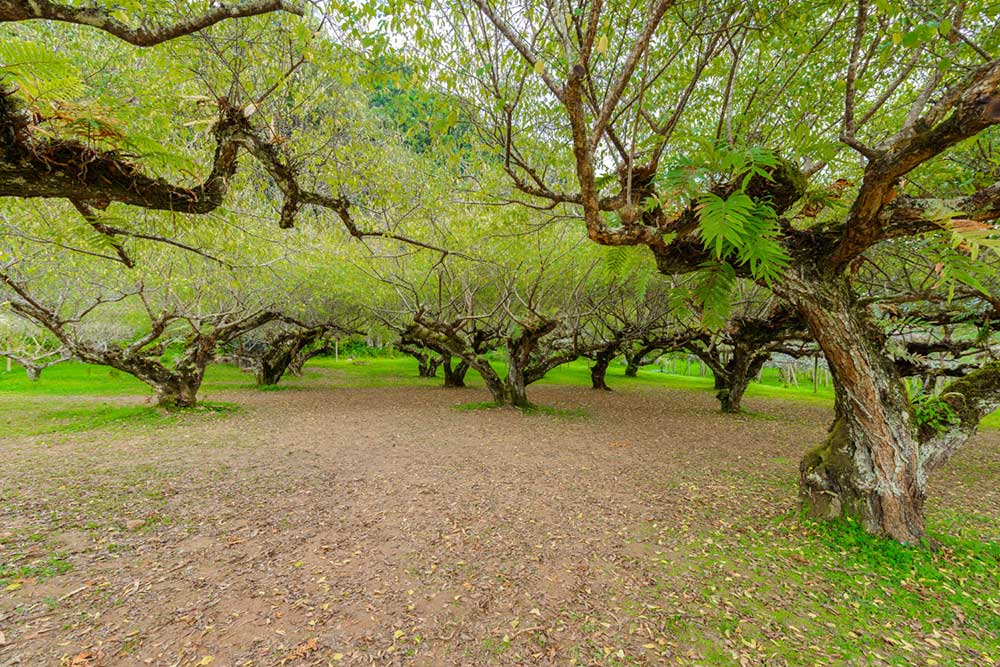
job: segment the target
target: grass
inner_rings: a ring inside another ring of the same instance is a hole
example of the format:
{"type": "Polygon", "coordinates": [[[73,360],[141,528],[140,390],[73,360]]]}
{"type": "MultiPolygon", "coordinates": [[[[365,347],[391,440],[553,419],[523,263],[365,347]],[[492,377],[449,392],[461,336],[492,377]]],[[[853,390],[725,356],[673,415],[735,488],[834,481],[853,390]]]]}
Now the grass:
{"type": "MultiPolygon", "coordinates": [[[[440,386],[441,378],[420,378],[416,376],[416,361],[407,357],[356,360],[324,358],[312,360],[307,367],[332,369],[337,373],[338,385],[370,387],[387,386],[440,386]]],[[[644,366],[635,378],[624,377],[625,364],[615,363],[609,369],[608,380],[612,388],[643,387],[656,387],[705,391],[714,391],[712,376],[687,375],[661,371],[654,365],[644,366]]],[[[746,395],[750,397],[801,400],[833,404],[833,388],[821,387],[815,394],[811,384],[789,387],[783,386],[777,369],[764,369],[761,381],[751,383],[746,395]]],[[[537,385],[590,386],[591,381],[588,361],[579,360],[553,369],[537,385]]],[[[478,373],[470,368],[465,381],[470,387],[482,387],[483,383],[478,373]]],[[[491,362],[500,375],[506,374],[506,364],[500,360],[491,362]]],[[[692,371],[697,371],[698,366],[692,365],[692,371]]]]}
{"type": "Polygon", "coordinates": [[[2,397],[0,403],[4,410],[0,415],[0,427],[5,436],[41,435],[63,433],[76,433],[109,429],[136,428],[146,429],[179,424],[183,420],[198,416],[215,416],[231,413],[239,409],[237,404],[211,401],[204,401],[194,408],[169,410],[151,405],[117,405],[104,399],[97,402],[65,402],[49,400],[41,401],[28,399],[12,400],[8,397],[2,397]]]}
{"type": "MultiPolygon", "coordinates": [[[[528,406],[517,408],[524,414],[529,416],[534,415],[543,415],[567,418],[581,418],[587,416],[587,411],[582,408],[559,408],[532,404],[528,406]]],[[[455,405],[455,409],[462,411],[474,411],[500,409],[504,409],[508,406],[503,406],[491,401],[482,401],[455,405]]]]}
{"type": "MultiPolygon", "coordinates": [[[[70,361],[47,369],[39,382],[28,381],[22,370],[15,366],[11,372],[0,371],[0,425],[6,435],[70,433],[116,427],[150,428],[177,423],[177,417],[149,405],[122,405],[109,401],[82,401],[80,397],[103,398],[130,396],[151,397],[151,389],[133,377],[109,368],[70,361]]],[[[410,357],[344,358],[337,360],[328,357],[312,359],[303,378],[287,378],[278,386],[256,387],[252,377],[232,365],[214,364],[207,371],[201,394],[252,390],[269,392],[294,390],[321,383],[345,387],[440,386],[441,378],[419,378],[416,373],[416,361],[410,357]]],[[[673,361],[660,368],[652,365],[643,367],[635,378],[624,377],[624,363],[613,364],[608,374],[608,383],[614,388],[659,388],[714,392],[711,374],[701,377],[698,364],[673,361]]],[[[811,383],[784,387],[777,369],[765,368],[759,382],[750,383],[746,396],[751,399],[791,400],[833,405],[833,388],[820,386],[814,393],[811,383]]],[[[554,368],[538,385],[590,386],[589,364],[585,359],[554,368]]],[[[564,417],[581,417],[585,414],[579,410],[536,406],[528,412],[564,417]]],[[[1000,413],[995,413],[982,420],[981,428],[1000,428],[1000,413]]],[[[482,380],[474,370],[469,370],[466,381],[470,387],[483,388],[482,380]]],[[[500,360],[492,362],[499,373],[506,373],[506,364],[500,360]]],[[[486,409],[491,403],[466,405],[461,409],[486,409]]],[[[767,419],[767,415],[748,412],[746,416],[767,419]]]]}
{"type": "Polygon", "coordinates": [[[814,522],[792,511],[777,517],[690,536],[678,535],[676,527],[661,527],[653,538],[660,543],[687,541],[692,547],[680,562],[653,549],[651,557],[660,571],[651,586],[640,595],[653,605],[642,612],[668,628],[672,621],[688,619],[703,629],[690,639],[702,642],[703,667],[744,664],[803,664],[796,659],[824,647],[815,665],[938,665],[969,664],[993,665],[1000,656],[1000,542],[931,533],[941,544],[935,549],[909,547],[870,536],[854,522],[814,522]],[[675,606],[652,603],[682,575],[700,584],[675,606]]]}
{"type": "MultiPolygon", "coordinates": [[[[176,418],[150,406],[124,406],[94,401],[80,404],[79,397],[152,396],[149,388],[131,376],[109,368],[70,361],[47,369],[39,381],[31,383],[16,365],[11,372],[0,371],[0,424],[7,435],[68,433],[123,426],[154,427],[176,423],[176,418]]],[[[416,373],[416,361],[409,357],[325,358],[311,359],[303,378],[286,378],[280,385],[256,387],[252,377],[232,365],[212,364],[207,371],[201,394],[250,390],[270,392],[295,390],[330,381],[342,387],[440,386],[441,378],[419,378],[416,373]]],[[[624,377],[624,363],[613,364],[608,373],[608,381],[612,388],[660,388],[714,392],[711,374],[701,377],[698,365],[673,360],[660,368],[654,365],[644,366],[635,378],[624,377]]],[[[815,392],[811,382],[793,386],[784,386],[777,369],[765,368],[759,381],[750,384],[745,396],[751,399],[792,400],[832,406],[833,388],[820,386],[815,392]]],[[[538,385],[589,386],[591,382],[587,360],[579,360],[553,369],[538,385]]],[[[581,417],[585,414],[579,410],[534,406],[533,413],[565,417],[581,417]]],[[[982,419],[981,429],[1000,429],[1000,412],[982,419]]],[[[479,374],[470,369],[465,380],[470,387],[480,388],[484,386],[479,374]]],[[[484,409],[492,407],[492,403],[466,405],[461,409],[484,409]]],[[[492,362],[499,373],[506,373],[506,364],[500,360],[492,362]]],[[[768,419],[766,414],[747,411],[747,417],[768,419]]]]}
{"type": "MultiPolygon", "coordinates": [[[[19,580],[32,579],[42,580],[62,574],[72,569],[72,565],[57,554],[53,554],[44,559],[39,559],[26,564],[19,565],[0,563],[0,591],[7,591],[14,590],[19,587],[19,580]]],[[[11,559],[15,561],[20,557],[16,555],[11,559]]]]}

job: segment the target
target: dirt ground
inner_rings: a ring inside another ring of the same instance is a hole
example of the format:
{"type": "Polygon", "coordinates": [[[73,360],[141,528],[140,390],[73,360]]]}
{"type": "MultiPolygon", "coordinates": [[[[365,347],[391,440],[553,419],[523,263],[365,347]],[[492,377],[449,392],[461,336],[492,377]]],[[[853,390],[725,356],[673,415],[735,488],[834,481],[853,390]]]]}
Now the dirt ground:
{"type": "MultiPolygon", "coordinates": [[[[698,648],[673,636],[640,607],[685,609],[702,582],[693,568],[664,578],[659,564],[688,554],[694,535],[770,519],[793,508],[798,460],[806,447],[822,438],[831,415],[823,406],[748,401],[756,416],[736,418],[720,415],[710,394],[639,389],[606,393],[575,387],[533,387],[532,398],[549,406],[586,409],[586,417],[528,415],[506,410],[459,411],[454,405],[482,399],[480,391],[395,387],[303,390],[215,396],[242,404],[238,414],[139,433],[111,431],[2,440],[0,532],[16,538],[0,547],[58,553],[72,569],[0,592],[0,664],[4,667],[130,665],[434,665],[699,664],[698,648]]],[[[987,432],[934,484],[935,507],[960,507],[995,517],[999,514],[996,479],[978,482],[966,473],[972,465],[996,465],[999,435],[987,432]]]]}

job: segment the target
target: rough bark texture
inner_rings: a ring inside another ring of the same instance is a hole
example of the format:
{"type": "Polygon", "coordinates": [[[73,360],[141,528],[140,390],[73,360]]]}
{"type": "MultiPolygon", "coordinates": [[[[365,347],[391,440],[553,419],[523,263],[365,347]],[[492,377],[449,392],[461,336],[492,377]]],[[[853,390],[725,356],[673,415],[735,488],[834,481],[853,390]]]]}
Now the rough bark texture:
{"type": "Polygon", "coordinates": [[[418,376],[424,378],[431,378],[436,377],[438,366],[443,362],[443,357],[436,355],[434,350],[426,347],[419,342],[414,340],[410,337],[403,336],[397,346],[399,350],[414,357],[417,361],[418,365],[418,376]]]}
{"type": "Polygon", "coordinates": [[[727,372],[722,386],[716,394],[723,412],[735,414],[741,412],[741,401],[750,382],[757,374],[763,366],[769,356],[766,351],[754,350],[748,350],[744,348],[734,348],[733,354],[727,365],[727,372]]]}
{"type": "Polygon", "coordinates": [[[814,515],[826,518],[848,515],[859,519],[869,532],[907,543],[918,543],[924,538],[923,506],[926,490],[926,480],[919,466],[918,446],[910,420],[909,404],[901,381],[880,337],[880,332],[857,304],[846,277],[789,277],[782,287],[790,301],[795,304],[827,359],[836,389],[836,419],[826,442],[806,455],[801,464],[800,488],[803,501],[814,515]]]}
{"type": "Polygon", "coordinates": [[[651,362],[646,359],[650,354],[662,348],[658,346],[652,345],[643,345],[643,346],[625,351],[624,355],[626,360],[626,369],[624,375],[627,377],[636,377],[641,366],[651,362]]]}

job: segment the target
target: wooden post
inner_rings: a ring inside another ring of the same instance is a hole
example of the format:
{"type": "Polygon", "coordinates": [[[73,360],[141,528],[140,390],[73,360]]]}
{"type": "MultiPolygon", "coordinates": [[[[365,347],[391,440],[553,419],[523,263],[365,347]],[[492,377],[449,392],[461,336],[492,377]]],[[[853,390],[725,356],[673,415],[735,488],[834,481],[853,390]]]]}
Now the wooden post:
{"type": "Polygon", "coordinates": [[[339,339],[335,339],[335,361],[339,361],[339,339]]]}
{"type": "Polygon", "coordinates": [[[818,366],[818,356],[814,356],[813,373],[813,384],[814,394],[818,392],[818,381],[819,377],[818,375],[819,371],[818,366]]]}

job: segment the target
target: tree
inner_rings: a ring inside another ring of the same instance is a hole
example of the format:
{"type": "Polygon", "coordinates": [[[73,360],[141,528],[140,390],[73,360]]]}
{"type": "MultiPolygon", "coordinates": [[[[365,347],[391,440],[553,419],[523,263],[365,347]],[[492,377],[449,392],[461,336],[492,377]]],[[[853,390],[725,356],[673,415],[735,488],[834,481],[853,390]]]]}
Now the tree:
{"type": "Polygon", "coordinates": [[[254,0],[212,7],[197,15],[184,17],[173,23],[150,26],[146,25],[134,26],[128,17],[123,21],[121,10],[94,6],[80,7],[43,0],[3,0],[0,4],[0,22],[15,22],[43,20],[76,24],[101,30],[135,46],[149,47],[203,30],[221,21],[281,11],[302,15],[303,11],[299,4],[283,0],[254,0]]]}
{"type": "Polygon", "coordinates": [[[53,337],[44,335],[43,331],[33,327],[20,327],[12,322],[0,321],[0,357],[4,357],[21,365],[30,381],[36,381],[40,379],[42,371],[57,364],[65,362],[72,358],[68,350],[53,337]]]}
{"type": "MultiPolygon", "coordinates": [[[[603,287],[607,281],[598,270],[602,261],[596,250],[583,245],[562,227],[551,226],[532,234],[512,235],[508,231],[520,222],[514,215],[480,216],[459,256],[440,258],[425,253],[422,261],[410,255],[407,262],[372,263],[386,289],[374,302],[373,310],[391,329],[400,330],[402,339],[416,342],[446,358],[461,360],[458,369],[464,374],[463,364],[479,373],[496,404],[530,408],[526,388],[557,366],[568,362],[587,352],[580,335],[596,310],[595,301],[588,296],[594,283],[603,287]],[[506,369],[498,370],[490,354],[495,350],[505,351],[506,369]]],[[[446,382],[453,383],[456,378],[446,375],[446,382]]]]}
{"type": "MultiPolygon", "coordinates": [[[[357,142],[368,143],[369,155],[381,154],[371,146],[393,134],[380,128],[364,104],[342,102],[357,97],[344,73],[356,68],[347,52],[326,39],[326,18],[306,12],[302,4],[285,0],[253,0],[207,5],[201,13],[178,12],[175,3],[155,2],[136,7],[64,4],[49,2],[0,2],[0,18],[12,34],[0,47],[0,99],[0,199],[64,201],[71,204],[88,227],[121,250],[123,240],[133,238],[173,242],[174,216],[228,216],[234,189],[261,188],[277,206],[278,226],[291,228],[304,208],[333,215],[350,238],[378,243],[380,239],[412,240],[395,229],[366,230],[355,208],[365,208],[379,194],[358,186],[359,170],[332,168],[357,142]],[[135,213],[165,211],[152,231],[134,222],[135,213]],[[254,159],[248,169],[238,170],[242,154],[254,159]],[[108,52],[119,56],[105,61],[94,56],[108,52]],[[47,46],[55,41],[67,47],[55,52],[47,46]],[[122,48],[127,44],[151,49],[122,48]]],[[[132,262],[124,250],[115,251],[127,266],[132,262]]]]}
{"type": "MultiPolygon", "coordinates": [[[[469,113],[498,151],[518,197],[534,206],[570,207],[580,213],[591,241],[607,245],[648,246],[664,274],[699,272],[707,304],[723,298],[739,275],[768,286],[796,312],[827,357],[836,388],[836,419],[829,441],[803,461],[802,494],[818,515],[854,515],[872,532],[912,544],[924,538],[923,501],[939,442],[920,440],[910,420],[910,402],[877,326],[855,292],[851,268],[869,251],[894,238],[927,237],[954,256],[968,256],[975,244],[989,239],[1000,212],[1000,186],[991,172],[965,171],[945,159],[979,136],[988,141],[1000,119],[1000,63],[991,11],[982,3],[951,3],[926,12],[893,2],[816,5],[775,11],[749,2],[712,5],[655,0],[648,6],[595,0],[575,9],[561,5],[536,16],[516,2],[473,1],[474,8],[442,1],[428,26],[435,31],[436,58],[460,72],[489,71],[489,77],[463,76],[453,91],[469,100],[469,113]]],[[[965,404],[978,406],[962,419],[966,434],[974,417],[996,401],[995,372],[987,366],[961,383],[965,404]]]]}
{"type": "Polygon", "coordinates": [[[169,310],[160,310],[154,305],[145,287],[140,283],[132,290],[111,295],[101,295],[71,311],[47,304],[30,291],[25,282],[12,277],[9,265],[0,274],[0,281],[11,295],[8,305],[12,312],[48,330],[75,357],[86,362],[108,366],[129,374],[150,386],[155,392],[157,404],[166,407],[193,407],[208,364],[215,358],[218,347],[280,316],[275,310],[260,309],[248,311],[241,309],[226,309],[208,313],[190,308],[181,309],[179,303],[169,310]],[[140,333],[127,341],[107,343],[87,340],[79,326],[83,320],[104,306],[121,303],[127,299],[138,300],[149,321],[140,333]],[[165,354],[172,345],[180,348],[171,362],[165,359],[165,354]]]}
{"type": "Polygon", "coordinates": [[[414,357],[418,363],[418,377],[429,378],[436,377],[438,367],[443,363],[444,357],[436,355],[434,351],[425,347],[422,343],[407,336],[404,331],[397,346],[399,350],[414,357]]]}
{"type": "Polygon", "coordinates": [[[703,335],[690,337],[684,345],[685,349],[699,357],[712,371],[715,387],[722,411],[728,413],[739,413],[742,408],[742,398],[751,380],[756,377],[775,351],[788,350],[788,344],[810,338],[795,310],[777,301],[772,293],[752,283],[742,281],[734,290],[736,296],[730,306],[727,321],[717,331],[703,330],[703,335]]]}
{"type": "Polygon", "coordinates": [[[277,385],[288,371],[295,375],[301,375],[303,366],[310,359],[331,350],[326,341],[327,335],[347,333],[335,325],[327,323],[315,324],[302,323],[286,316],[276,319],[242,336],[233,358],[239,365],[253,373],[258,386],[263,387],[277,385]]]}

